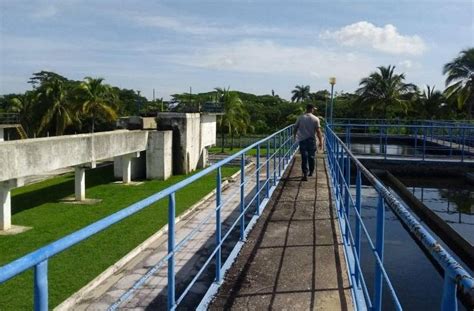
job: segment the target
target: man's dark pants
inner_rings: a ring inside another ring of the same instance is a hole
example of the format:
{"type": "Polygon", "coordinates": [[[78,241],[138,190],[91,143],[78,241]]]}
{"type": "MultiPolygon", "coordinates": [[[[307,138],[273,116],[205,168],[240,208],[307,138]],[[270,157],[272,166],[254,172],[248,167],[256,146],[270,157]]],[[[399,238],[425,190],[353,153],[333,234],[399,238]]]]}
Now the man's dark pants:
{"type": "Polygon", "coordinates": [[[301,162],[303,174],[304,176],[308,176],[308,172],[312,174],[314,170],[315,166],[315,158],[316,146],[316,142],[315,138],[309,138],[299,142],[302,164],[301,162]]]}

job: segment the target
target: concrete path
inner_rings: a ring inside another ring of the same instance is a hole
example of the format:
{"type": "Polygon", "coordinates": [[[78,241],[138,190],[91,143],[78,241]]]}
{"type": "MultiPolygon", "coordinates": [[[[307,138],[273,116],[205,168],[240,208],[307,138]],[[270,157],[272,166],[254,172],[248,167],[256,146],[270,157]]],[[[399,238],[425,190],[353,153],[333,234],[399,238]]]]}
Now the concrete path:
{"type": "MultiPolygon", "coordinates": [[[[126,263],[124,267],[94,286],[89,285],[89,289],[79,297],[71,299],[59,306],[58,310],[106,310],[122,298],[132,286],[153,268],[163,258],[167,255],[167,232],[152,241],[135,257],[126,263]]],[[[176,255],[176,299],[201,267],[215,246],[215,195],[211,195],[197,204],[195,208],[180,221],[176,224],[176,245],[210,215],[211,216],[204,225],[183,247],[176,255]]],[[[118,305],[119,309],[147,310],[166,309],[167,283],[167,265],[165,260],[147,280],[118,305]]],[[[222,209],[223,229],[223,235],[227,230],[230,220],[235,220],[235,215],[239,208],[240,196],[240,173],[222,191],[222,201],[226,202],[222,209]]],[[[214,279],[214,266],[212,261],[207,272],[193,287],[180,308],[192,308],[198,304],[214,279]]],[[[255,178],[250,178],[245,187],[247,196],[252,192],[255,186],[255,178]]],[[[248,169],[247,176],[255,176],[255,165],[248,169]]],[[[231,245],[223,247],[223,256],[231,250],[231,245]]],[[[263,169],[261,173],[262,178],[266,174],[263,169]]]]}
{"type": "Polygon", "coordinates": [[[209,307],[210,310],[234,309],[241,310],[266,310],[270,309],[289,310],[353,310],[353,305],[344,256],[334,211],[330,206],[327,176],[323,157],[318,157],[317,174],[306,182],[301,182],[300,158],[297,156],[288,176],[283,180],[256,226],[250,234],[247,241],[233,266],[229,271],[216,297],[209,307]]]}

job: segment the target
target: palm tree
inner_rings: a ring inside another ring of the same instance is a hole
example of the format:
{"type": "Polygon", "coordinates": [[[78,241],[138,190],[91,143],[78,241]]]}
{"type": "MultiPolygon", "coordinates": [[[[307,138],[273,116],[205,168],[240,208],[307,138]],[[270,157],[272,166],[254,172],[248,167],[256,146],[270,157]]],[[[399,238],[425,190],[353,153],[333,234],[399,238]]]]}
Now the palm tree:
{"type": "Polygon", "coordinates": [[[232,141],[231,144],[231,150],[233,147],[233,142],[234,134],[245,134],[249,126],[250,118],[247,112],[244,108],[243,103],[236,92],[232,92],[229,89],[215,88],[216,92],[216,96],[223,107],[224,114],[220,117],[219,123],[221,134],[221,152],[224,152],[224,140],[225,134],[224,130],[226,129],[231,136],[232,141]]]}
{"type": "Polygon", "coordinates": [[[362,104],[366,104],[370,107],[372,111],[377,108],[381,107],[385,118],[387,118],[387,111],[389,107],[396,106],[400,107],[406,112],[410,98],[411,98],[416,90],[416,86],[413,84],[408,84],[404,83],[405,78],[404,74],[394,74],[395,66],[389,66],[387,67],[381,66],[376,68],[380,71],[371,73],[368,77],[362,79],[359,84],[360,88],[356,90],[356,94],[359,95],[358,102],[362,104]]]}
{"type": "Polygon", "coordinates": [[[65,81],[56,78],[52,78],[44,82],[41,86],[37,88],[36,99],[38,102],[38,108],[42,110],[43,113],[39,121],[38,134],[46,130],[51,127],[51,122],[54,122],[55,135],[62,135],[67,127],[73,123],[74,117],[72,110],[72,106],[68,96],[68,89],[65,81]]]}
{"type": "Polygon", "coordinates": [[[293,91],[292,89],[292,94],[291,101],[294,102],[302,102],[309,99],[310,97],[310,87],[309,85],[303,86],[305,85],[297,85],[293,91]]]}
{"type": "Polygon", "coordinates": [[[445,93],[448,99],[456,97],[459,109],[463,107],[467,107],[467,109],[469,120],[472,116],[472,112],[474,99],[474,47],[466,50],[461,51],[459,56],[452,61],[446,64],[443,69],[443,74],[447,74],[446,83],[447,89],[446,87],[445,93]]]}
{"type": "Polygon", "coordinates": [[[24,94],[10,99],[8,109],[7,107],[7,112],[17,113],[19,114],[20,122],[23,128],[24,128],[28,135],[32,135],[34,132],[34,125],[35,121],[33,118],[34,114],[33,112],[33,108],[36,102],[35,101],[36,97],[34,91],[28,91],[24,94]]]}
{"type": "Polygon", "coordinates": [[[435,119],[439,114],[439,110],[440,110],[445,99],[443,95],[439,90],[435,90],[435,86],[431,87],[427,84],[426,88],[421,95],[419,99],[424,111],[425,116],[429,119],[435,119]]]}
{"type": "Polygon", "coordinates": [[[118,100],[115,93],[109,85],[102,83],[104,79],[102,78],[96,78],[86,77],[83,82],[80,83],[76,92],[77,92],[78,110],[79,114],[83,114],[92,118],[91,131],[93,134],[95,130],[95,124],[98,117],[100,117],[108,121],[114,121],[117,117],[116,108],[116,104],[118,100]]]}

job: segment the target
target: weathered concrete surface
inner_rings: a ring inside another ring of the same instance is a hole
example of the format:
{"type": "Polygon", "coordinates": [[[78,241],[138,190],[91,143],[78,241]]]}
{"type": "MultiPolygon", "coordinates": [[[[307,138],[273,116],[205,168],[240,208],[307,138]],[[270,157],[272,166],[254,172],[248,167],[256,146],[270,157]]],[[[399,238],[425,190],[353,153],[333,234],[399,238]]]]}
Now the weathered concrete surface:
{"type": "Polygon", "coordinates": [[[323,158],[319,156],[316,177],[310,177],[308,182],[301,182],[300,158],[297,157],[288,177],[284,182],[281,191],[275,192],[274,197],[251,233],[237,260],[227,274],[224,282],[209,309],[214,310],[232,309],[243,310],[266,310],[270,309],[289,310],[352,310],[353,306],[344,256],[334,212],[330,206],[327,177],[323,158]]]}
{"type": "Polygon", "coordinates": [[[73,135],[2,142],[0,150],[0,181],[14,179],[34,175],[38,175],[61,168],[85,164],[118,156],[146,150],[148,135],[148,131],[133,131],[121,130],[101,133],[73,135]]]}
{"type": "Polygon", "coordinates": [[[215,144],[216,138],[216,124],[215,115],[208,115],[196,113],[182,113],[164,112],[157,115],[158,130],[173,130],[173,174],[186,174],[191,172],[200,167],[205,165],[207,153],[205,153],[205,147],[215,144]]]}
{"type": "Polygon", "coordinates": [[[172,174],[172,131],[158,131],[154,132],[150,132],[149,137],[148,144],[146,152],[146,179],[158,179],[165,180],[169,178],[172,174]]]}

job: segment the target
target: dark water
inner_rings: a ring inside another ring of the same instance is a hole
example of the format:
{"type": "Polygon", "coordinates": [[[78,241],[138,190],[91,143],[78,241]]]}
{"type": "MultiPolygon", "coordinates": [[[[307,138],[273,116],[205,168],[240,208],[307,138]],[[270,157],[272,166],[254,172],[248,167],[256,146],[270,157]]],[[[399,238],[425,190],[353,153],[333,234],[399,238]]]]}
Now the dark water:
{"type": "MultiPolygon", "coordinates": [[[[406,231],[389,207],[385,207],[385,234],[384,263],[388,274],[404,310],[440,310],[442,295],[443,279],[423,252],[406,231]]],[[[373,242],[375,245],[377,193],[371,186],[363,186],[362,215],[368,231],[373,242]]],[[[362,232],[362,267],[371,296],[373,297],[373,292],[375,261],[365,235],[362,232]]],[[[383,310],[394,310],[394,306],[386,283],[384,283],[383,300],[383,310]]],[[[429,197],[438,199],[443,196],[436,196],[434,192],[428,195],[424,193],[424,199],[429,197]]],[[[356,229],[352,220],[352,230],[356,229]]],[[[460,311],[465,309],[460,303],[460,311]]]]}
{"type": "Polygon", "coordinates": [[[457,179],[437,178],[435,183],[432,179],[423,179],[403,178],[402,176],[401,180],[416,197],[439,216],[443,219],[455,230],[469,242],[474,246],[474,186],[464,183],[464,179],[457,179]]]}

